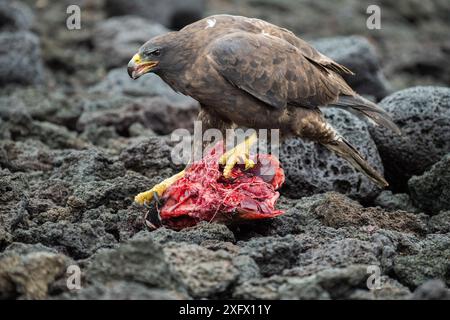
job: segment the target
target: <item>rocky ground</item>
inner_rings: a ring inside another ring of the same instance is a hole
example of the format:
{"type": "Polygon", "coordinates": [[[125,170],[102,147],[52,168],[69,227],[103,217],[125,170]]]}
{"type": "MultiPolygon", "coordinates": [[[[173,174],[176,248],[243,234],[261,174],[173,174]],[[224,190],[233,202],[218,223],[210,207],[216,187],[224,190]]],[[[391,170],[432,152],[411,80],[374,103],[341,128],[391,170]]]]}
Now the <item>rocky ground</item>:
{"type": "Polygon", "coordinates": [[[33,1],[1,0],[0,9],[0,299],[172,299],[189,298],[290,299],[450,299],[450,97],[448,59],[448,17],[449,5],[444,1],[412,1],[409,7],[380,1],[386,17],[386,31],[369,32],[361,21],[365,11],[353,1],[345,1],[331,20],[324,19],[336,3],[325,1],[303,1],[294,8],[293,1],[245,1],[238,7],[230,7],[231,1],[214,1],[207,6],[203,1],[174,1],[159,15],[141,9],[149,0],[134,1],[132,6],[110,0],[33,1]],[[176,94],[155,76],[148,75],[135,82],[128,79],[124,66],[139,45],[153,35],[159,34],[197,17],[226,10],[268,19],[311,38],[319,50],[353,69],[357,75],[348,81],[360,92],[378,101],[390,113],[404,133],[400,138],[338,110],[325,110],[332,124],[359,149],[378,170],[383,171],[392,185],[390,189],[382,191],[352,169],[348,164],[317,145],[295,139],[287,141],[280,157],[288,177],[278,205],[287,213],[272,220],[230,226],[206,223],[178,232],[163,228],[151,232],[145,227],[143,218],[146,209],[133,203],[133,196],[181,169],[170,161],[171,148],[170,133],[180,127],[191,129],[199,106],[192,99],[176,94]],[[69,31],[65,26],[66,6],[74,2],[82,6],[82,29],[69,31]],[[66,284],[72,265],[80,266],[82,273],[81,290],[69,290],[66,284]],[[381,280],[378,289],[370,290],[367,284],[372,266],[379,267],[381,280]]]}

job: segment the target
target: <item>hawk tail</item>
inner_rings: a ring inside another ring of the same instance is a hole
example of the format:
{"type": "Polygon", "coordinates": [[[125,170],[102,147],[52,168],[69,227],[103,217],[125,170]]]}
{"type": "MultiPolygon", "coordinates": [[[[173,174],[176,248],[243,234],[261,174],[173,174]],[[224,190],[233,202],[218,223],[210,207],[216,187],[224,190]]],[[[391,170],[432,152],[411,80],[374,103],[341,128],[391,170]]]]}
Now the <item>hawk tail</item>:
{"type": "Polygon", "coordinates": [[[368,119],[376,125],[379,125],[389,129],[399,135],[401,134],[401,132],[397,125],[394,123],[388,113],[374,103],[358,95],[353,96],[340,96],[338,101],[330,105],[331,106],[340,108],[353,113],[360,117],[363,116],[367,117],[368,119]]]}
{"type": "Polygon", "coordinates": [[[334,152],[345,159],[356,169],[365,175],[374,182],[378,185],[383,188],[389,185],[382,175],[369,165],[368,163],[358,151],[358,150],[342,137],[336,134],[334,139],[326,143],[322,142],[325,147],[334,152]]]}

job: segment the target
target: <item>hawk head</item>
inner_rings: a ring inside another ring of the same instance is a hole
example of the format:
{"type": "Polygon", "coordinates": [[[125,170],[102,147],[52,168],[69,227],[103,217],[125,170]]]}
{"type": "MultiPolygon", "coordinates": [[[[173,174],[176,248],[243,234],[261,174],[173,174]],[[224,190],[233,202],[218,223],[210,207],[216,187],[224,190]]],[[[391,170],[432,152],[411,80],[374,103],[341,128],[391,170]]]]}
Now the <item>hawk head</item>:
{"type": "Polygon", "coordinates": [[[154,72],[159,68],[161,63],[163,59],[163,54],[164,48],[161,46],[156,44],[149,41],[140,48],[139,52],[134,55],[128,64],[128,68],[127,70],[129,75],[132,79],[136,79],[145,74],[149,72],[154,72]]]}

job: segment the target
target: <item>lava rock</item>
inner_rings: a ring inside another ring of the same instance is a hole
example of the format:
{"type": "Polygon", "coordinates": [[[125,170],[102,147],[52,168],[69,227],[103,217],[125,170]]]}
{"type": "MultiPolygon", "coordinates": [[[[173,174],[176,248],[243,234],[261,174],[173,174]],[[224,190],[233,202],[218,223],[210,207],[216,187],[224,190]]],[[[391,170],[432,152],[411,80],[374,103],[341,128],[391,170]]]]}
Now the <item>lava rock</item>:
{"type": "Polygon", "coordinates": [[[398,136],[387,130],[380,128],[371,128],[371,132],[380,153],[385,169],[386,177],[396,191],[405,191],[407,182],[412,176],[421,174],[450,151],[450,88],[430,87],[415,87],[396,92],[381,101],[380,106],[392,115],[394,121],[401,129],[402,135],[398,136]]]}
{"type": "Polygon", "coordinates": [[[235,239],[233,233],[225,225],[213,223],[202,222],[195,226],[177,231],[165,228],[160,228],[150,233],[150,237],[156,242],[162,244],[170,242],[183,242],[200,245],[205,242],[215,241],[220,242],[229,242],[234,243],[235,239]]]}
{"type": "Polygon", "coordinates": [[[126,168],[143,174],[149,177],[164,176],[164,172],[168,172],[168,176],[175,174],[175,168],[171,160],[171,148],[162,138],[155,136],[153,137],[149,137],[131,145],[122,152],[119,158],[126,168]]]}
{"type": "Polygon", "coordinates": [[[412,299],[417,300],[450,300],[450,291],[441,280],[429,280],[422,284],[415,290],[413,294],[412,299]]]}
{"type": "Polygon", "coordinates": [[[51,178],[55,179],[59,179],[70,182],[74,185],[82,185],[91,181],[99,181],[113,179],[126,173],[123,164],[107,154],[107,153],[95,148],[91,148],[86,150],[65,150],[55,153],[53,161],[54,169],[51,178]]]}
{"type": "Polygon", "coordinates": [[[169,243],[163,248],[168,261],[187,288],[190,295],[195,298],[206,297],[210,298],[219,297],[227,291],[237,280],[239,275],[238,270],[233,264],[233,256],[224,250],[213,251],[194,244],[169,243]]]}
{"type": "Polygon", "coordinates": [[[64,274],[69,260],[67,257],[53,252],[49,249],[39,245],[35,246],[28,246],[21,244],[11,244],[0,256],[0,299],[8,299],[20,297],[28,299],[46,299],[48,292],[48,286],[58,278],[64,274]]]}
{"type": "Polygon", "coordinates": [[[180,29],[186,25],[198,20],[203,16],[205,9],[205,0],[168,0],[163,2],[152,0],[137,0],[130,2],[124,2],[120,0],[107,0],[105,4],[106,10],[110,16],[125,15],[137,15],[160,23],[171,29],[180,29]]]}
{"type": "Polygon", "coordinates": [[[379,206],[388,211],[395,211],[400,210],[412,213],[418,213],[420,210],[415,207],[412,202],[409,195],[402,193],[394,194],[389,190],[385,190],[380,193],[374,201],[375,206],[379,206]]]}
{"type": "Polygon", "coordinates": [[[22,2],[18,1],[10,0],[3,0],[0,4],[0,31],[11,31],[28,30],[32,25],[34,21],[34,17],[33,13],[29,7],[22,2]]]}
{"type": "MultiPolygon", "coordinates": [[[[286,176],[286,181],[281,193],[290,197],[298,198],[328,191],[337,191],[357,199],[368,199],[374,197],[381,191],[374,183],[351,166],[347,161],[316,143],[303,141],[299,137],[284,142],[280,151],[280,160],[286,176]]],[[[369,133],[367,124],[348,112],[335,109],[325,109],[324,112],[327,118],[337,131],[358,149],[367,160],[378,172],[383,173],[383,166],[376,146],[369,133]]]]}
{"type": "Polygon", "coordinates": [[[432,166],[431,169],[420,176],[414,176],[409,180],[408,184],[412,199],[415,205],[428,213],[438,213],[442,210],[450,210],[450,153],[443,158],[443,159],[432,166]]]}
{"type": "Polygon", "coordinates": [[[85,271],[86,279],[91,283],[99,283],[107,285],[119,281],[129,281],[138,283],[144,285],[149,288],[154,288],[174,290],[178,292],[186,298],[186,291],[179,277],[170,267],[163,252],[162,247],[154,243],[150,238],[138,237],[122,244],[117,249],[102,250],[89,259],[90,261],[85,271]]]}
{"type": "Polygon", "coordinates": [[[130,135],[130,127],[137,124],[141,124],[143,128],[150,129],[158,134],[169,134],[175,130],[182,128],[191,129],[198,113],[198,105],[196,101],[176,102],[172,102],[168,99],[157,97],[140,99],[116,109],[95,111],[91,112],[84,112],[77,123],[77,128],[84,131],[88,127],[94,125],[97,130],[102,127],[114,128],[116,133],[122,136],[126,136],[130,135]]]}
{"type": "Polygon", "coordinates": [[[389,93],[389,86],[381,70],[379,58],[374,47],[366,38],[359,36],[352,36],[348,37],[342,37],[324,38],[310,42],[317,50],[353,71],[356,75],[345,75],[344,78],[353,89],[360,94],[372,96],[379,101],[389,93]]]}
{"type": "Polygon", "coordinates": [[[400,282],[411,288],[416,288],[428,280],[433,279],[440,279],[448,285],[450,284],[450,262],[448,258],[450,255],[450,239],[449,234],[431,234],[419,243],[420,249],[412,254],[397,256],[394,261],[394,271],[400,282]]]}
{"type": "Polygon", "coordinates": [[[16,32],[4,32],[0,33],[0,84],[4,85],[14,83],[26,85],[37,85],[42,83],[44,78],[40,49],[40,43],[37,36],[27,31],[20,31],[16,32]]]}
{"type": "Polygon", "coordinates": [[[99,22],[94,31],[93,43],[95,47],[105,58],[108,67],[114,67],[125,66],[132,57],[138,51],[139,47],[153,37],[169,32],[170,31],[158,23],[150,22],[140,17],[132,16],[124,16],[120,17],[115,17],[99,22]]]}
{"type": "Polygon", "coordinates": [[[298,241],[292,234],[285,237],[268,237],[256,238],[243,243],[239,243],[242,247],[240,254],[248,256],[254,260],[259,267],[261,275],[265,276],[269,276],[281,273],[283,270],[291,268],[293,265],[297,264],[300,257],[300,253],[305,250],[304,245],[301,241],[298,241]]]}
{"type": "Polygon", "coordinates": [[[133,97],[149,97],[158,96],[167,98],[169,101],[186,103],[186,105],[191,104],[195,101],[191,98],[175,92],[158,76],[152,73],[146,74],[137,81],[131,79],[128,74],[125,68],[117,68],[110,71],[104,79],[90,89],[90,93],[104,93],[113,92],[117,94],[121,93],[133,97]]]}
{"type": "Polygon", "coordinates": [[[324,225],[335,228],[351,226],[365,226],[374,230],[378,228],[393,230],[401,232],[407,232],[421,234],[425,233],[426,229],[425,223],[416,215],[402,211],[389,212],[378,208],[364,208],[358,203],[337,193],[328,193],[325,197],[324,201],[314,209],[315,214],[317,215],[324,225]]]}
{"type": "Polygon", "coordinates": [[[431,217],[428,223],[429,228],[431,233],[450,233],[450,211],[445,211],[431,217]]]}
{"type": "Polygon", "coordinates": [[[3,168],[7,168],[12,171],[48,171],[52,169],[51,151],[46,145],[39,141],[15,142],[8,140],[2,140],[0,143],[0,164],[3,168]]]}
{"type": "Polygon", "coordinates": [[[67,96],[64,92],[57,90],[49,91],[39,87],[7,87],[0,92],[0,104],[4,104],[8,106],[17,106],[19,105],[24,108],[29,116],[34,120],[49,122],[66,127],[69,129],[75,129],[75,123],[83,111],[81,103],[77,102],[77,96],[73,97],[67,96]]]}
{"type": "Polygon", "coordinates": [[[55,298],[60,299],[83,300],[177,300],[185,298],[187,297],[173,291],[164,289],[150,288],[140,283],[129,281],[114,281],[105,285],[100,283],[83,288],[78,293],[64,294],[55,298]]]}
{"type": "Polygon", "coordinates": [[[4,139],[17,140],[29,140],[33,139],[41,141],[48,146],[52,148],[72,148],[79,149],[85,147],[86,143],[77,137],[75,133],[69,130],[65,127],[44,121],[35,121],[31,116],[23,101],[16,97],[6,98],[0,97],[0,119],[5,120],[0,129],[0,137],[4,139]]]}
{"type": "Polygon", "coordinates": [[[233,297],[239,299],[345,299],[356,289],[368,288],[365,287],[367,276],[367,266],[363,265],[352,265],[346,268],[329,268],[308,277],[297,277],[275,276],[268,278],[254,279],[236,287],[233,293],[233,297]]]}
{"type": "Polygon", "coordinates": [[[104,248],[112,247],[116,245],[116,241],[114,236],[105,232],[103,224],[99,221],[93,221],[81,223],[70,223],[66,221],[58,222],[46,222],[40,226],[32,227],[28,229],[18,229],[13,232],[14,241],[26,243],[41,243],[53,248],[76,259],[80,259],[89,257],[99,249],[104,248]]]}

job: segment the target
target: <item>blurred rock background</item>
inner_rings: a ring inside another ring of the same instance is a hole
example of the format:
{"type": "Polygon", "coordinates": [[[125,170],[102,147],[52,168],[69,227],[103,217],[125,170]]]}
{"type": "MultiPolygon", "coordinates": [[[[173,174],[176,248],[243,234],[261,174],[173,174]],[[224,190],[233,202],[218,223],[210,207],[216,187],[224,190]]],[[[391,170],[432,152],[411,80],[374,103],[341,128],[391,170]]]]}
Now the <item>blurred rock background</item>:
{"type": "Polygon", "coordinates": [[[450,271],[450,65],[450,3],[446,0],[417,1],[297,0],[172,0],[168,1],[142,0],[129,1],[111,0],[0,0],[0,298],[110,299],[131,298],[168,299],[189,298],[302,299],[449,299],[450,271]],[[378,170],[383,171],[391,185],[388,190],[380,190],[341,159],[317,145],[292,138],[282,148],[281,161],[288,177],[279,204],[286,214],[270,221],[234,226],[204,224],[178,232],[165,229],[149,232],[142,221],[146,209],[132,203],[133,196],[182,169],[169,160],[173,146],[169,133],[178,128],[191,129],[199,107],[193,99],[175,93],[155,75],[147,75],[138,81],[129,80],[125,65],[142,43],[156,35],[178,29],[202,17],[219,13],[236,14],[261,18],[291,30],[314,45],[320,51],[353,70],[357,75],[346,79],[358,92],[376,101],[391,114],[403,133],[400,138],[338,110],[327,110],[326,116],[335,127],[357,147],[378,170]],[[70,292],[66,286],[66,266],[78,264],[83,270],[83,291],[70,292]],[[373,3],[381,7],[381,30],[368,30],[366,8],[373,3]],[[74,4],[81,7],[81,30],[67,30],[67,7],[74,4]],[[382,288],[370,291],[366,285],[368,265],[380,266],[382,288]]]}

